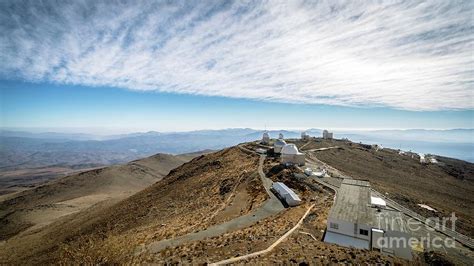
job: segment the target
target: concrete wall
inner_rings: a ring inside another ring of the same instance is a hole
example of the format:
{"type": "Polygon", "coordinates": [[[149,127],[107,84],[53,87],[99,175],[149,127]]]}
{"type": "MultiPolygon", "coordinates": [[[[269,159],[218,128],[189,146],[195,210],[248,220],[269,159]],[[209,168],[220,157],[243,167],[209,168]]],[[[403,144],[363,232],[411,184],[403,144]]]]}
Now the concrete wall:
{"type": "Polygon", "coordinates": [[[277,153],[281,153],[281,151],[283,147],[284,146],[274,146],[274,152],[277,153]]]}
{"type": "Polygon", "coordinates": [[[389,243],[395,244],[386,248],[382,248],[382,253],[391,254],[398,257],[410,260],[412,260],[413,255],[412,257],[411,248],[408,242],[410,238],[410,235],[404,232],[394,231],[385,231],[384,236],[389,243]],[[404,239],[404,244],[406,244],[407,245],[402,245],[397,247],[396,243],[401,239],[404,239]]]}
{"type": "Polygon", "coordinates": [[[352,243],[351,239],[356,239],[362,241],[363,241],[363,245],[365,249],[369,249],[369,240],[368,236],[365,236],[361,237],[358,233],[354,235],[354,223],[352,223],[345,221],[335,219],[331,218],[328,218],[327,225],[327,231],[347,236],[348,238],[349,239],[340,238],[340,242],[334,243],[336,244],[347,247],[352,247],[352,243]],[[338,229],[331,228],[330,223],[334,223],[338,225],[338,229]]]}
{"type": "Polygon", "coordinates": [[[285,194],[284,197],[285,201],[288,205],[289,206],[296,206],[300,204],[302,202],[300,201],[294,200],[289,194],[285,194]]]}
{"type": "Polygon", "coordinates": [[[281,163],[284,164],[292,164],[301,165],[299,166],[305,165],[305,154],[301,154],[291,155],[282,154],[281,157],[281,163]]]}
{"type": "MultiPolygon", "coordinates": [[[[356,224],[331,218],[328,218],[327,225],[327,231],[347,236],[355,239],[362,240],[366,242],[366,249],[370,249],[373,247],[377,247],[376,243],[371,243],[372,235],[372,227],[367,225],[361,224],[356,224]],[[366,236],[360,234],[360,229],[368,230],[368,235],[366,236]],[[338,229],[331,228],[330,223],[334,223],[338,225],[338,229]]],[[[410,260],[412,259],[411,247],[410,247],[408,242],[410,235],[404,232],[394,231],[384,231],[383,235],[387,243],[391,243],[395,245],[393,245],[382,247],[381,252],[387,254],[394,255],[394,256],[410,260]],[[402,244],[408,244],[404,245],[397,246],[398,241],[406,241],[402,244]]],[[[350,239],[346,239],[340,238],[342,240],[336,244],[347,247],[351,247],[351,243],[350,239]]]]}
{"type": "Polygon", "coordinates": [[[339,220],[331,218],[328,218],[328,230],[349,236],[369,241],[370,239],[370,235],[371,227],[367,225],[350,223],[350,222],[339,220]],[[339,225],[339,229],[334,229],[330,228],[330,222],[335,223],[339,225]],[[369,231],[369,233],[367,236],[363,235],[360,234],[360,230],[358,229],[364,229],[369,231]]]}

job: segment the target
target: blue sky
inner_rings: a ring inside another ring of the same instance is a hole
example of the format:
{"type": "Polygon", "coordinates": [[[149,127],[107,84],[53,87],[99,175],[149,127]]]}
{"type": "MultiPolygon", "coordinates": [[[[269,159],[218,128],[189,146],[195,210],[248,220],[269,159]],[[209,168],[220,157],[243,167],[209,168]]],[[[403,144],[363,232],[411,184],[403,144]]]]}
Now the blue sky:
{"type": "Polygon", "coordinates": [[[350,1],[253,1],[249,2],[217,1],[130,1],[7,1],[0,1],[0,58],[1,126],[12,128],[70,128],[81,131],[125,132],[150,130],[169,131],[234,127],[273,128],[472,128],[474,103],[473,1],[403,1],[379,3],[350,1]]]}
{"type": "Polygon", "coordinates": [[[74,85],[56,85],[43,83],[39,84],[15,81],[0,81],[0,87],[2,102],[2,126],[10,128],[25,128],[29,130],[37,128],[41,131],[51,130],[88,132],[104,134],[153,130],[160,131],[182,131],[200,129],[216,129],[238,127],[277,129],[296,129],[319,128],[348,129],[433,128],[437,129],[454,128],[474,128],[473,111],[415,111],[397,110],[389,108],[345,107],[327,105],[262,102],[255,100],[236,99],[223,97],[187,95],[149,91],[141,92],[125,89],[106,87],[94,87],[74,85]]]}

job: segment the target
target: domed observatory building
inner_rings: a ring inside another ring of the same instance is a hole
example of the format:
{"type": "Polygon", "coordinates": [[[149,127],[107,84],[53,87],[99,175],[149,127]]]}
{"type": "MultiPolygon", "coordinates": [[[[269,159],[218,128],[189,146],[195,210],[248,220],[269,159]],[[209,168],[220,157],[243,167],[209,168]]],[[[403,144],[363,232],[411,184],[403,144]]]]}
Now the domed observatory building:
{"type": "Polygon", "coordinates": [[[310,138],[310,137],[306,132],[302,132],[301,135],[301,139],[304,140],[309,140],[310,138]]]}
{"type": "Polygon", "coordinates": [[[333,139],[333,133],[328,131],[329,130],[324,130],[323,133],[323,139],[333,139]]]}
{"type": "Polygon", "coordinates": [[[266,132],[264,132],[263,135],[262,139],[261,144],[266,144],[266,145],[270,143],[270,138],[268,133],[266,132]]]}
{"type": "Polygon", "coordinates": [[[284,139],[284,135],[281,133],[279,133],[279,139],[283,140],[284,139]]]}
{"type": "Polygon", "coordinates": [[[274,146],[274,153],[280,154],[282,149],[286,144],[287,146],[287,144],[283,139],[279,139],[275,141],[274,146]]]}
{"type": "Polygon", "coordinates": [[[282,148],[281,153],[281,163],[287,165],[298,165],[302,166],[305,165],[305,154],[298,151],[296,145],[292,144],[287,144],[282,148]]]}

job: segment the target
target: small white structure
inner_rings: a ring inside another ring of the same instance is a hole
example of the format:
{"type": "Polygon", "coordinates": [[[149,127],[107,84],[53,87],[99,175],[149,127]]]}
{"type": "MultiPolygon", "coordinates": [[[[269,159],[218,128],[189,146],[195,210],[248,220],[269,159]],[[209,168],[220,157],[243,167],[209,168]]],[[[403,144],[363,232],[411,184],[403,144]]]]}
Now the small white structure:
{"type": "Polygon", "coordinates": [[[386,208],[386,201],[379,197],[375,197],[371,196],[371,204],[373,207],[386,208]]]}
{"type": "Polygon", "coordinates": [[[381,145],[375,144],[371,146],[373,147],[372,148],[376,151],[383,150],[383,147],[381,145]]]}
{"type": "Polygon", "coordinates": [[[284,135],[281,133],[279,133],[279,137],[278,138],[282,140],[284,139],[284,135]]]}
{"type": "Polygon", "coordinates": [[[311,168],[306,168],[304,171],[305,175],[310,176],[314,173],[313,172],[311,168]]]}
{"type": "Polygon", "coordinates": [[[287,165],[292,165],[292,164],[301,166],[305,165],[305,154],[298,151],[298,150],[295,144],[286,144],[281,150],[281,163],[287,165]]]}
{"type": "Polygon", "coordinates": [[[333,139],[333,133],[328,131],[329,130],[324,130],[323,133],[323,139],[333,139]]]}
{"type": "Polygon", "coordinates": [[[310,137],[306,132],[302,132],[301,135],[301,139],[304,140],[309,140],[310,138],[310,137]]]}
{"type": "Polygon", "coordinates": [[[321,178],[325,177],[327,173],[326,169],[322,169],[321,171],[317,171],[313,173],[313,175],[319,178],[321,178]]]}
{"type": "Polygon", "coordinates": [[[285,201],[288,205],[289,206],[296,206],[300,204],[301,200],[295,192],[289,188],[283,183],[279,182],[274,182],[272,185],[272,189],[280,199],[285,201]]]}
{"type": "Polygon", "coordinates": [[[270,143],[270,138],[268,133],[266,132],[264,132],[262,138],[261,144],[265,144],[266,145],[270,143]]]}
{"type": "Polygon", "coordinates": [[[266,150],[262,148],[257,148],[256,151],[257,153],[262,154],[266,154],[267,150],[266,150]]]}
{"type": "Polygon", "coordinates": [[[286,144],[287,146],[287,144],[283,139],[279,139],[275,141],[274,146],[274,152],[278,154],[280,154],[282,149],[286,144]]]}
{"type": "Polygon", "coordinates": [[[419,154],[420,159],[420,163],[423,164],[437,164],[438,162],[436,158],[432,156],[424,154],[419,153],[421,154],[419,154]]]}
{"type": "Polygon", "coordinates": [[[420,163],[423,164],[427,164],[427,160],[425,158],[425,154],[421,154],[421,152],[419,155],[420,159],[420,163]]]}
{"type": "Polygon", "coordinates": [[[345,178],[338,191],[335,202],[329,213],[327,221],[327,229],[324,240],[325,242],[332,243],[347,247],[352,247],[362,249],[375,250],[385,254],[399,257],[410,260],[412,259],[410,236],[405,220],[400,212],[392,209],[386,208],[386,204],[384,200],[375,196],[373,198],[369,182],[360,180],[348,179],[345,178]]]}

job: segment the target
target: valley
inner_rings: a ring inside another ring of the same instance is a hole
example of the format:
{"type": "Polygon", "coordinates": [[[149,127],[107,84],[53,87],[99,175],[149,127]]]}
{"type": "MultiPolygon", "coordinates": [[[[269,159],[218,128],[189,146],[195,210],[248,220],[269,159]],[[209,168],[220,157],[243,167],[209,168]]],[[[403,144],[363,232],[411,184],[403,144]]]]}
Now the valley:
{"type": "MultiPolygon", "coordinates": [[[[325,167],[333,180],[334,187],[313,178],[305,178],[301,168],[281,166],[278,158],[257,154],[256,149],[266,146],[251,142],[203,155],[193,154],[176,162],[175,156],[158,155],[131,162],[125,165],[102,168],[63,178],[24,192],[0,203],[3,227],[1,234],[4,240],[0,254],[2,262],[28,262],[38,264],[57,262],[68,264],[78,260],[88,263],[157,263],[162,264],[212,263],[265,250],[291,229],[296,229],[269,252],[242,260],[249,263],[340,263],[409,264],[402,259],[381,254],[374,251],[347,248],[323,242],[327,218],[335,196],[334,192],[341,177],[369,179],[376,189],[403,205],[426,216],[434,215],[416,205],[423,202],[445,215],[449,209],[460,214],[460,229],[469,236],[472,214],[467,210],[473,206],[469,196],[473,191],[472,164],[440,157],[441,165],[422,165],[416,160],[389,149],[376,151],[363,145],[341,140],[325,140],[314,138],[307,141],[288,139],[307,154],[307,164],[316,167],[325,167]],[[272,182],[284,182],[298,193],[303,203],[297,207],[285,208],[269,189],[272,182]],[[442,197],[437,199],[434,192],[438,187],[454,186],[459,189],[446,190],[442,197]],[[413,183],[420,178],[425,182],[417,194],[413,194],[413,183]],[[46,222],[35,216],[35,212],[55,218],[46,222]],[[402,200],[396,195],[404,195],[410,201],[402,200]],[[425,175],[438,180],[430,183],[425,175]],[[72,191],[64,187],[77,188],[72,191]]],[[[463,263],[473,260],[472,250],[460,247],[446,254],[428,249],[416,255],[411,263],[425,264],[427,259],[435,256],[454,263],[463,263]]]]}

